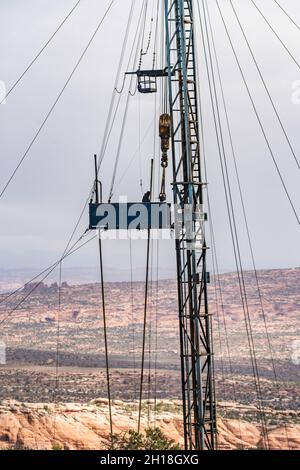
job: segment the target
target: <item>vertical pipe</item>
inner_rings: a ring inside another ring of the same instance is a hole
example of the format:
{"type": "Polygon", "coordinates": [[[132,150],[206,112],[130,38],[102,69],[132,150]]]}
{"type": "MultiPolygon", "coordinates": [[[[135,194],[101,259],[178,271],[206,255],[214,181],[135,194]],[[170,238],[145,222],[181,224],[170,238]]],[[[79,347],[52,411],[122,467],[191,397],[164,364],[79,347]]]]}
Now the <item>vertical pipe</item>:
{"type": "MultiPolygon", "coordinates": [[[[108,402],[109,412],[110,434],[112,438],[113,432],[112,412],[111,399],[110,374],[109,367],[108,345],[107,330],[106,310],[105,299],[104,279],[103,264],[102,244],[101,235],[101,230],[99,227],[98,236],[99,234],[98,241],[99,258],[100,272],[101,292],[102,304],[102,311],[103,325],[104,335],[105,357],[106,372],[107,386],[108,402]]],[[[95,190],[96,202],[98,205],[100,201],[99,198],[98,170],[97,159],[97,155],[94,155],[95,171],[95,190]]],[[[102,194],[101,196],[101,203],[102,201],[102,194]]]]}
{"type": "Polygon", "coordinates": [[[98,169],[97,160],[97,156],[95,153],[94,158],[95,176],[95,189],[96,203],[99,204],[99,194],[98,177],[98,169]]]}
{"type": "MultiPolygon", "coordinates": [[[[142,404],[143,392],[144,379],[145,357],[146,330],[147,324],[147,319],[148,297],[149,275],[150,248],[151,224],[151,217],[150,219],[148,214],[148,220],[150,223],[148,230],[147,244],[146,267],[145,291],[144,306],[143,332],[142,345],[141,371],[140,381],[139,400],[138,425],[138,433],[140,433],[141,425],[142,404]]],[[[150,201],[152,200],[153,186],[153,178],[154,160],[152,157],[151,162],[150,190],[150,201]]]]}

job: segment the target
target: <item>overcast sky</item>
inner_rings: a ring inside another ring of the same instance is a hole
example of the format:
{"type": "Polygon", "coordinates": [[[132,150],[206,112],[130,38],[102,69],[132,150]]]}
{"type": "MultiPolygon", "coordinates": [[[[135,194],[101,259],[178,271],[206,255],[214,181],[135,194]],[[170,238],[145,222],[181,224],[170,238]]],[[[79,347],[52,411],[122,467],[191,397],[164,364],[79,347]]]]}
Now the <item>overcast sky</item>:
{"type": "MultiPolygon", "coordinates": [[[[72,231],[88,195],[93,180],[93,153],[99,153],[129,11],[131,0],[116,0],[112,9],[50,118],[0,202],[0,268],[43,268],[59,258],[72,231]]],[[[291,210],[257,122],[213,0],[209,0],[225,95],[257,266],[261,268],[294,267],[300,264],[299,227],[291,210]]],[[[108,1],[82,0],[71,17],[0,109],[0,188],[2,188],[39,127],[61,89],[108,5],[108,1]]],[[[0,0],[0,78],[9,88],[24,70],[74,4],[75,0],[0,0]]],[[[264,22],[249,0],[234,0],[238,13],[298,158],[300,154],[300,106],[292,103],[293,82],[300,80],[300,70],[264,22]]],[[[140,200],[140,175],[145,189],[149,179],[149,163],[152,156],[159,162],[159,152],[154,150],[154,130],[157,135],[157,123],[154,119],[154,97],[137,94],[131,98],[117,177],[118,181],[134,155],[132,166],[116,189],[115,198],[126,193],[131,200],[140,200]],[[138,151],[139,144],[152,122],[153,124],[138,151]]],[[[256,104],[277,161],[297,210],[300,215],[299,172],[279,126],[227,0],[220,3],[256,104]]],[[[209,189],[220,266],[223,271],[235,268],[217,149],[202,51],[200,42],[197,51],[199,65],[209,189]]],[[[273,0],[256,0],[294,57],[300,62],[300,32],[280,10],[273,0]]],[[[111,241],[104,244],[105,266],[119,270],[128,268],[129,245],[127,241],[111,241]]],[[[120,110],[101,172],[106,197],[110,183],[126,95],[122,100],[120,110]]],[[[234,174],[228,139],[225,135],[243,259],[245,268],[252,268],[234,174]]],[[[68,260],[68,266],[97,266],[96,244],[92,243],[68,260]]],[[[160,251],[160,268],[168,272],[174,268],[174,245],[172,241],[162,241],[160,251]]],[[[280,0],[282,5],[300,25],[300,3],[294,0],[280,0]]],[[[143,267],[145,255],[145,242],[134,242],[134,267],[143,267]]],[[[141,1],[137,0],[126,58],[132,43],[141,1]]],[[[89,223],[87,212],[77,232],[79,237],[89,223]]],[[[151,56],[145,58],[145,65],[151,66],[151,56]]]]}

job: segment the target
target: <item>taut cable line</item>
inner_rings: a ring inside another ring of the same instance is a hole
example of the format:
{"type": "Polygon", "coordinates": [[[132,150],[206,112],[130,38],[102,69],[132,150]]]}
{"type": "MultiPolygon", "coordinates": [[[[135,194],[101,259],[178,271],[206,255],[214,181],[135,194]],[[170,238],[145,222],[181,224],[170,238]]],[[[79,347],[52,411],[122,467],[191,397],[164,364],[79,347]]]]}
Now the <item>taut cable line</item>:
{"type": "Polygon", "coordinates": [[[89,243],[97,237],[94,236],[77,247],[76,246],[83,237],[76,241],[68,251],[53,265],[48,269],[46,273],[39,282],[35,284],[29,292],[16,304],[0,322],[0,326],[30,297],[32,295],[45,279],[47,279],[50,275],[62,261],[70,256],[89,243]]]}
{"type": "Polygon", "coordinates": [[[72,71],[68,77],[63,87],[59,93],[53,104],[43,120],[42,123],[38,129],[24,153],[13,171],[5,184],[0,192],[0,198],[2,197],[8,188],[13,179],[32,148],[50,117],[56,106],[60,100],[64,92],[71,80],[79,66],[97,34],[115,1],[116,0],[112,0],[109,5],[91,37],[72,71]]]}
{"type": "Polygon", "coordinates": [[[288,200],[289,204],[299,226],[300,224],[300,218],[297,212],[294,204],[284,179],[281,172],[274,153],[262,122],[248,84],[243,70],[242,68],[234,46],[227,26],[221,9],[218,0],[216,0],[216,4],[227,36],[233,53],[243,80],[248,95],[255,114],[257,120],[265,141],[270,155],[282,185],[284,191],[288,200]]]}
{"type": "Polygon", "coordinates": [[[4,102],[16,87],[21,81],[26,74],[34,64],[54,38],[62,27],[64,25],[75,10],[81,1],[82,0],[78,0],[76,3],[51,36],[38,53],[34,58],[29,64],[24,71],[14,83],[10,88],[3,98],[0,102],[0,106],[4,102]]]}
{"type": "Polygon", "coordinates": [[[300,32],[300,28],[299,26],[295,21],[283,7],[279,3],[277,0],[274,0],[274,1],[278,6],[284,13],[294,25],[300,32]]]}
{"type": "MultiPolygon", "coordinates": [[[[228,170],[227,158],[226,154],[219,107],[215,77],[207,21],[206,11],[203,0],[203,13],[205,30],[207,42],[206,64],[210,91],[211,103],[213,113],[216,136],[224,189],[232,242],[240,292],[241,304],[243,309],[249,349],[258,404],[259,410],[259,415],[261,422],[263,433],[264,446],[268,448],[268,439],[265,414],[263,402],[260,378],[258,368],[251,321],[250,317],[241,256],[240,246],[237,228],[236,219],[228,170]]],[[[204,30],[200,15],[201,29],[204,30]]]]}
{"type": "Polygon", "coordinates": [[[256,9],[265,22],[276,37],[279,41],[285,50],[296,65],[300,70],[300,64],[298,60],[296,59],[292,53],[289,48],[280,37],[279,35],[268,20],[267,18],[262,11],[255,2],[254,0],[250,0],[250,1],[256,9]]]}
{"type": "Polygon", "coordinates": [[[236,19],[238,23],[246,43],[255,65],[261,79],[263,85],[271,104],[277,119],[286,141],[289,147],[296,164],[300,171],[300,164],[290,140],[287,134],[287,132],[280,117],[279,113],[270,92],[262,73],[261,69],[258,64],[257,60],[255,56],[252,48],[248,39],[246,35],[245,30],[240,20],[235,7],[232,1],[233,0],[229,0],[234,13],[236,19]]]}
{"type": "MultiPolygon", "coordinates": [[[[241,203],[243,216],[245,224],[247,236],[251,257],[257,292],[264,324],[265,333],[271,361],[276,389],[279,393],[280,390],[276,368],[274,354],[268,327],[267,318],[263,302],[263,298],[257,270],[253,246],[250,233],[250,229],[247,216],[244,198],[238,167],[231,128],[229,118],[222,80],[219,63],[212,27],[209,10],[206,2],[206,7],[208,15],[208,21],[211,35],[214,54],[221,93],[222,101],[224,109],[226,122],[234,165],[234,168],[238,186],[238,190],[241,203]]],[[[288,445],[290,447],[289,439],[285,423],[285,432],[288,445]]]]}

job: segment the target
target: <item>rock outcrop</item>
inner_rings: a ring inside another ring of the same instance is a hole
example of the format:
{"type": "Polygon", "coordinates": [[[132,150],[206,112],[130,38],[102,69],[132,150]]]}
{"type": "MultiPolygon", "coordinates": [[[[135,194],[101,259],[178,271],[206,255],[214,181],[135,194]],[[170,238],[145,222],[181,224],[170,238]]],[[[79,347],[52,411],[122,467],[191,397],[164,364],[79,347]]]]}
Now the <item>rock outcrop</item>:
{"type": "MultiPolygon", "coordinates": [[[[13,401],[3,401],[0,405],[0,449],[6,449],[14,448],[21,449],[33,449],[98,450],[107,448],[109,435],[108,406],[106,399],[97,399],[85,405],[72,403],[64,404],[26,404],[13,401]]],[[[220,419],[218,424],[219,432],[219,448],[224,449],[254,449],[262,447],[262,440],[260,431],[258,426],[248,423],[235,420],[220,419]]],[[[300,426],[288,426],[269,429],[268,439],[272,449],[300,449],[300,426]]],[[[136,428],[136,406],[118,401],[113,406],[113,421],[115,433],[123,433],[136,428]]],[[[165,435],[177,442],[182,446],[183,444],[181,417],[176,411],[161,411],[156,418],[156,425],[161,428],[165,435]]],[[[147,417],[142,422],[142,428],[147,427],[147,417]]]]}

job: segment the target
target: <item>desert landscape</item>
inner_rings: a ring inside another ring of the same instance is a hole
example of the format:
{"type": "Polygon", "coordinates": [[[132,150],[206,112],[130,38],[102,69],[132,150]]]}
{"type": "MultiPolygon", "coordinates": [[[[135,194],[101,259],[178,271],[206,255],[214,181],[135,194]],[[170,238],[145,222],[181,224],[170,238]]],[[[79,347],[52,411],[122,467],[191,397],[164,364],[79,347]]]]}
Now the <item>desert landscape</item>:
{"type": "MultiPolygon", "coordinates": [[[[109,434],[100,285],[94,282],[73,284],[64,280],[61,291],[61,309],[58,302],[58,284],[53,281],[39,285],[27,284],[17,295],[5,301],[5,294],[0,294],[0,339],[6,346],[6,363],[0,366],[1,385],[0,394],[0,447],[50,449],[56,444],[65,449],[95,449],[106,448],[109,434]],[[33,288],[34,290],[18,309],[12,310],[33,288]]],[[[300,268],[295,269],[258,271],[265,317],[264,320],[253,274],[250,270],[245,275],[247,293],[269,436],[270,448],[287,448],[300,449],[299,400],[299,363],[296,349],[299,338],[300,293],[299,284],[300,268]],[[266,321],[272,352],[272,361],[264,321],[266,321]]],[[[221,274],[222,306],[214,278],[209,286],[215,339],[215,358],[219,448],[261,448],[261,434],[258,409],[244,322],[236,274],[221,274]]],[[[178,324],[176,308],[177,285],[173,279],[150,283],[143,413],[143,427],[158,425],[170,437],[182,445],[178,324]]],[[[110,282],[105,285],[107,304],[108,338],[114,425],[116,431],[122,432],[136,426],[137,391],[139,383],[143,311],[144,283],[110,282]]],[[[2,280],[1,293],[12,287],[12,283],[8,287],[2,280]]]]}
{"type": "MultiPolygon", "coordinates": [[[[0,408],[1,449],[65,450],[96,450],[109,448],[109,424],[107,399],[100,398],[84,404],[80,403],[49,404],[43,403],[21,403],[14,401],[3,401],[0,408]]],[[[263,442],[259,426],[246,421],[223,418],[218,418],[218,449],[223,450],[258,450],[263,448],[263,442]]],[[[182,417],[180,413],[180,402],[175,400],[171,401],[164,400],[157,403],[157,413],[148,420],[145,412],[141,425],[141,432],[151,426],[159,427],[168,438],[183,446],[182,417]]],[[[285,426],[276,426],[269,429],[268,436],[269,448],[273,450],[278,449],[297,450],[300,446],[300,425],[287,425],[285,426]]],[[[132,429],[136,429],[138,403],[131,403],[115,400],[112,407],[113,417],[113,430],[116,435],[121,435],[132,429]]],[[[145,411],[148,407],[148,401],[143,404],[145,411]]]]}

